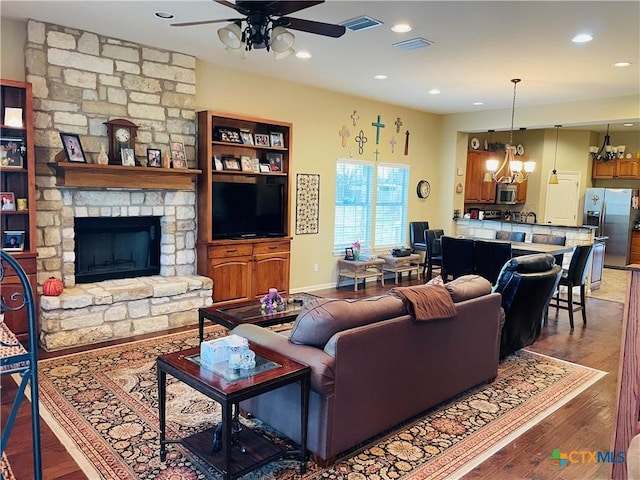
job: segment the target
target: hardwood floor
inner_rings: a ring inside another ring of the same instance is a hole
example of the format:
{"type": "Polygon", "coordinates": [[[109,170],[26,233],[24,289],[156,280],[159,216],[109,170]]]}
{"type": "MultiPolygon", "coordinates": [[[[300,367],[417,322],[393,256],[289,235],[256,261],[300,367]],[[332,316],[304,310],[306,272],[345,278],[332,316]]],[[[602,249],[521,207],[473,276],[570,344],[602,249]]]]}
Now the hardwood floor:
{"type": "MultiPolygon", "coordinates": [[[[505,447],[464,477],[468,479],[602,479],[610,478],[611,465],[592,463],[572,464],[560,469],[556,462],[548,460],[555,448],[566,454],[571,451],[607,451],[611,449],[615,411],[617,373],[623,308],[622,304],[588,297],[588,324],[585,329],[577,319],[575,331],[570,332],[567,312],[562,310],[556,315],[553,308],[550,313],[549,322],[538,341],[528,348],[533,351],[607,372],[605,377],[505,447]]],[[[75,462],[45,423],[41,420],[43,477],[47,480],[74,480],[86,478],[75,462]]],[[[18,480],[32,479],[32,456],[29,402],[23,400],[6,452],[18,480]]],[[[353,293],[352,287],[333,288],[312,292],[318,295],[342,298],[363,298],[382,293],[396,285],[388,281],[386,287],[370,283],[363,289],[353,293]]],[[[7,376],[3,376],[1,387],[1,417],[4,425],[16,391],[16,384],[7,376]]],[[[41,359],[82,350],[77,348],[54,353],[40,352],[41,359]]],[[[420,283],[414,278],[402,281],[401,286],[420,283]]],[[[197,335],[197,326],[171,330],[171,332],[194,328],[197,335]]],[[[123,342],[117,342],[104,342],[99,347],[123,342]]],[[[135,336],[136,340],[154,335],[135,336]]]]}

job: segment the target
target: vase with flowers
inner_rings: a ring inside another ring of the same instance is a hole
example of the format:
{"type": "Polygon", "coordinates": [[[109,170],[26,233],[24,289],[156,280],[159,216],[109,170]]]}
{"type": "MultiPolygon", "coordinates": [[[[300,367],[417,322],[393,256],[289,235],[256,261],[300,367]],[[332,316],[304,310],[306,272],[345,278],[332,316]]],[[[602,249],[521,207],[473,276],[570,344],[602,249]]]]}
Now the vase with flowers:
{"type": "Polygon", "coordinates": [[[275,311],[282,311],[285,307],[285,303],[282,297],[278,294],[278,290],[275,288],[270,288],[268,293],[260,300],[261,306],[261,310],[265,313],[269,314],[275,311]]]}
{"type": "Polygon", "coordinates": [[[361,245],[359,241],[356,241],[352,243],[352,246],[354,254],[354,258],[356,261],[360,260],[360,255],[361,245]]]}

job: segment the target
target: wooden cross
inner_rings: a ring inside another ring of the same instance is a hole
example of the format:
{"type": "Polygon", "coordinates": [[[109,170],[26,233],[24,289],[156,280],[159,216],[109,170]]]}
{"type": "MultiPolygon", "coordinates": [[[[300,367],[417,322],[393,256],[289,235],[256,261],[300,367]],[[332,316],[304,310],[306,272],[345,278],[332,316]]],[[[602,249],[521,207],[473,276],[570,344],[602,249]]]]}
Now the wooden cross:
{"type": "Polygon", "coordinates": [[[355,137],[356,142],[360,145],[358,150],[361,155],[363,154],[363,148],[364,144],[368,141],[367,137],[364,136],[364,133],[361,129],[357,137],[355,137]]]}
{"type": "Polygon", "coordinates": [[[403,124],[400,118],[401,117],[397,117],[395,121],[396,131],[396,133],[398,133],[400,132],[400,128],[403,124]]]}
{"type": "Polygon", "coordinates": [[[352,115],[351,116],[351,117],[353,121],[353,126],[356,126],[357,121],[359,118],[359,116],[356,110],[354,110],[352,115]]]}
{"type": "Polygon", "coordinates": [[[372,122],[372,126],[376,126],[376,145],[380,143],[379,142],[380,129],[385,127],[385,125],[381,123],[381,119],[380,115],[377,116],[377,120],[376,122],[372,122]]]}
{"type": "Polygon", "coordinates": [[[395,138],[396,137],[392,137],[392,138],[389,143],[390,143],[391,147],[391,150],[393,154],[394,152],[395,146],[397,143],[397,142],[395,138]]]}
{"type": "Polygon", "coordinates": [[[380,153],[378,149],[376,147],[376,150],[372,153],[374,153],[376,158],[376,163],[378,160],[378,156],[380,153]]]}
{"type": "Polygon", "coordinates": [[[410,133],[408,129],[405,134],[406,135],[405,142],[404,155],[408,155],[409,145],[409,137],[410,133]]]}
{"type": "Polygon", "coordinates": [[[346,147],[347,143],[347,139],[350,135],[350,133],[345,124],[342,128],[339,132],[339,134],[342,138],[342,146],[343,148],[346,147]]]}

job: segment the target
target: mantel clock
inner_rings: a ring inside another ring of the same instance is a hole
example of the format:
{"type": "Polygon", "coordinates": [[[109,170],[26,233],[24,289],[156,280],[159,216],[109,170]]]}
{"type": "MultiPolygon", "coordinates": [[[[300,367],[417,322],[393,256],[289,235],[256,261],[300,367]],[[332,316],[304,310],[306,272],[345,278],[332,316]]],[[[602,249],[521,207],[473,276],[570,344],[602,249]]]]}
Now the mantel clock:
{"type": "Polygon", "coordinates": [[[107,126],[109,164],[122,165],[121,152],[121,148],[128,148],[135,149],[135,139],[137,132],[138,126],[126,119],[113,119],[103,123],[107,126]]]}

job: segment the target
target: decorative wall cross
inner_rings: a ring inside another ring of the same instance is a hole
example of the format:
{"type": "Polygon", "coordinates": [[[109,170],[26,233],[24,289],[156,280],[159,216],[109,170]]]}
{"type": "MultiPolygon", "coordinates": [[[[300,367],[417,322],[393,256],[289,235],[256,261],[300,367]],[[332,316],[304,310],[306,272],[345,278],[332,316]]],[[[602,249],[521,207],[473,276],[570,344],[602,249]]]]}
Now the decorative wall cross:
{"type": "Polygon", "coordinates": [[[339,132],[340,137],[342,137],[342,146],[343,148],[346,147],[347,143],[347,139],[350,135],[350,133],[345,124],[342,128],[339,132]]]}
{"type": "Polygon", "coordinates": [[[398,133],[400,132],[400,128],[403,124],[403,123],[400,118],[401,117],[397,117],[395,121],[396,131],[396,133],[398,133]]]}
{"type": "Polygon", "coordinates": [[[368,141],[367,137],[364,136],[364,132],[361,129],[357,137],[354,138],[359,145],[358,153],[362,155],[364,150],[363,148],[364,144],[368,141]]]}
{"type": "Polygon", "coordinates": [[[354,110],[351,116],[353,122],[353,126],[356,126],[357,121],[359,118],[359,116],[356,110],[354,110]]]}
{"type": "Polygon", "coordinates": [[[385,125],[381,123],[381,119],[380,115],[377,116],[377,120],[376,122],[372,122],[372,126],[376,126],[376,145],[380,143],[379,142],[380,129],[385,127],[385,125]]]}
{"type": "Polygon", "coordinates": [[[378,156],[380,153],[378,149],[376,147],[376,150],[372,153],[374,153],[376,158],[375,159],[377,163],[378,160],[378,156]]]}
{"type": "Polygon", "coordinates": [[[410,133],[408,129],[405,134],[406,135],[405,142],[404,155],[408,155],[409,147],[409,137],[410,133]]]}
{"type": "Polygon", "coordinates": [[[390,143],[391,147],[391,152],[394,153],[395,147],[395,146],[397,143],[397,142],[395,138],[396,137],[392,137],[392,138],[389,143],[390,143]]]}

